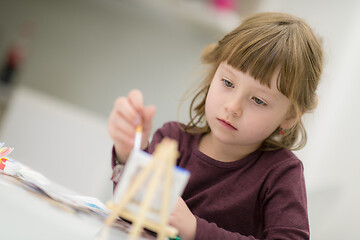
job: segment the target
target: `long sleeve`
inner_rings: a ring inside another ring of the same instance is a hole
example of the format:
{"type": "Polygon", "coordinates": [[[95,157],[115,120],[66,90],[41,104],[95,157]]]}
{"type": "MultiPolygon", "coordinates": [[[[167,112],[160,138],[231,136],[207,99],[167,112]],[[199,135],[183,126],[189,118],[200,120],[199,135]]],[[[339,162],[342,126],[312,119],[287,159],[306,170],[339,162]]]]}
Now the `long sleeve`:
{"type": "MultiPolygon", "coordinates": [[[[245,229],[253,228],[253,226],[258,226],[258,230],[254,229],[249,232],[244,230],[234,231],[228,231],[214,223],[206,220],[197,216],[197,225],[196,240],[205,239],[212,240],[219,239],[244,240],[267,239],[275,239],[302,240],[309,239],[309,230],[307,213],[305,188],[302,171],[302,167],[301,163],[291,162],[291,164],[280,164],[269,170],[263,187],[259,193],[260,198],[259,205],[260,213],[258,218],[256,211],[251,210],[242,212],[243,218],[248,219],[245,223],[236,219],[242,217],[241,215],[238,217],[229,215],[227,220],[237,222],[241,225],[245,225],[245,229]],[[251,223],[251,218],[255,218],[256,224],[251,223]]],[[[248,204],[250,209],[254,205],[248,204]]],[[[239,229],[244,228],[239,225],[239,229]]],[[[233,215],[237,215],[234,211],[233,215]]],[[[223,204],[220,201],[219,205],[223,204]]]]}
{"type": "Polygon", "coordinates": [[[257,239],[251,236],[244,236],[239,233],[235,232],[231,232],[219,227],[214,223],[210,223],[207,221],[203,219],[196,216],[197,226],[196,235],[195,240],[207,239],[208,240],[216,239],[217,240],[219,239],[224,240],[254,240],[257,239]]]}

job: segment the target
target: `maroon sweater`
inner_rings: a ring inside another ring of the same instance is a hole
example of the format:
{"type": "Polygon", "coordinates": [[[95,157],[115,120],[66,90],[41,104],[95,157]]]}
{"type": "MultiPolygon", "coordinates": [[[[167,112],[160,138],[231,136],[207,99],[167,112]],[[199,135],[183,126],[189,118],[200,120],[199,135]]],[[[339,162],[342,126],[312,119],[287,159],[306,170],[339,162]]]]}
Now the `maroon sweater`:
{"type": "Polygon", "coordinates": [[[150,144],[148,151],[152,153],[156,144],[160,142],[165,136],[179,141],[180,156],[176,162],[179,166],[190,171],[191,175],[182,197],[191,211],[196,217],[197,222],[196,233],[196,240],[216,240],[285,239],[293,240],[302,239],[309,239],[309,229],[307,211],[306,194],[302,163],[293,153],[287,150],[267,151],[256,151],[242,159],[234,162],[222,162],[211,158],[198,150],[198,144],[201,134],[190,134],[181,130],[177,122],[169,122],[156,131],[150,144]]]}

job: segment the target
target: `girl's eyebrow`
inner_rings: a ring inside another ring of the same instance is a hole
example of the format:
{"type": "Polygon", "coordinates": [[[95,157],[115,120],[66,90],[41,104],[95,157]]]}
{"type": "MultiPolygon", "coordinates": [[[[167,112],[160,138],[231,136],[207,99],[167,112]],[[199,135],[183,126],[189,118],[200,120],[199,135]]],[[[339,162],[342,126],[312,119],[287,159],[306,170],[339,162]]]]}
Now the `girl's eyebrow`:
{"type": "Polygon", "coordinates": [[[279,97],[273,89],[268,87],[269,86],[263,85],[260,86],[262,87],[255,87],[256,89],[267,96],[268,96],[276,100],[280,99],[279,98],[279,97]]]}
{"type": "Polygon", "coordinates": [[[231,74],[233,77],[236,77],[236,73],[234,71],[231,67],[227,65],[223,65],[222,68],[222,70],[223,72],[231,74]]]}
{"type": "Polygon", "coordinates": [[[231,72],[233,72],[233,68],[230,66],[226,64],[223,64],[222,66],[224,70],[231,72]]]}

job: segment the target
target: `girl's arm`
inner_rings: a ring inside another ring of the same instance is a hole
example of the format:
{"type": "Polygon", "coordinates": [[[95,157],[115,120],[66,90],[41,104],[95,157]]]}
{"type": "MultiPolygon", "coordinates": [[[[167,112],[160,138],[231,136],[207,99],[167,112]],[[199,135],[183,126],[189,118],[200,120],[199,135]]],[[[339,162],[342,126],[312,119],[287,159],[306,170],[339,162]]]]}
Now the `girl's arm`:
{"type": "MultiPolygon", "coordinates": [[[[182,240],[201,240],[205,239],[210,240],[227,239],[236,240],[259,240],[252,236],[246,236],[239,233],[231,232],[226,230],[219,227],[214,223],[210,223],[203,219],[193,215],[182,198],[180,198],[173,212],[170,217],[170,225],[171,225],[179,230],[179,235],[182,240]]],[[[309,239],[308,232],[284,227],[283,229],[273,229],[272,232],[273,236],[269,236],[265,239],[287,239],[291,240],[304,239],[309,239]]]]}
{"type": "MultiPolygon", "coordinates": [[[[257,221],[262,221],[258,230],[254,229],[254,235],[246,234],[242,231],[236,232],[227,231],[216,224],[196,216],[196,235],[195,240],[205,239],[212,240],[220,239],[243,240],[270,239],[306,240],[310,238],[307,210],[305,181],[304,180],[302,163],[298,160],[282,161],[272,166],[267,172],[265,176],[266,180],[262,183],[262,187],[259,193],[258,198],[260,201],[261,214],[257,221]]],[[[231,219],[236,223],[238,216],[231,219]]]]}
{"type": "MultiPolygon", "coordinates": [[[[224,239],[225,240],[229,239],[233,240],[261,240],[257,238],[253,236],[249,236],[241,235],[240,233],[232,232],[226,230],[218,227],[215,223],[210,223],[203,219],[196,217],[197,224],[196,231],[196,235],[195,240],[199,240],[203,239],[212,240],[224,239]]],[[[303,231],[299,229],[294,229],[288,228],[285,226],[281,229],[274,229],[273,232],[266,237],[260,239],[262,240],[271,239],[303,240],[309,239],[309,232],[303,231]]]]}

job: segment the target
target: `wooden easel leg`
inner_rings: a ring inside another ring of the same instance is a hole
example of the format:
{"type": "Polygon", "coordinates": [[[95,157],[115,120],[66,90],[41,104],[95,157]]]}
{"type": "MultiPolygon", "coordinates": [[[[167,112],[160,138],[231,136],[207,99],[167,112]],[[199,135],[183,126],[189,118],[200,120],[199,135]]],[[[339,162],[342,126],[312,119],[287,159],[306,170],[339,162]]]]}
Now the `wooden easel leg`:
{"type": "Polygon", "coordinates": [[[118,204],[114,203],[116,204],[116,208],[113,210],[111,215],[107,218],[105,222],[107,225],[111,225],[123,210],[137,192],[142,185],[153,169],[155,165],[155,159],[152,159],[152,160],[146,167],[142,169],[138,176],[127,192],[118,204]]]}
{"type": "Polygon", "coordinates": [[[169,215],[170,194],[173,178],[173,168],[174,164],[172,159],[166,161],[166,165],[165,178],[164,187],[162,197],[162,205],[161,214],[160,225],[160,229],[158,233],[158,239],[161,240],[165,240],[166,236],[166,232],[165,230],[168,223],[169,215]]]}
{"type": "Polygon", "coordinates": [[[150,179],[149,185],[144,196],[144,200],[142,202],[138,213],[137,220],[134,222],[130,232],[129,239],[136,239],[140,234],[140,232],[143,226],[144,221],[146,221],[146,215],[149,211],[149,208],[153,199],[162,176],[164,172],[164,168],[166,164],[160,159],[158,159],[158,166],[155,170],[153,176],[151,176],[151,181],[150,179]]]}

